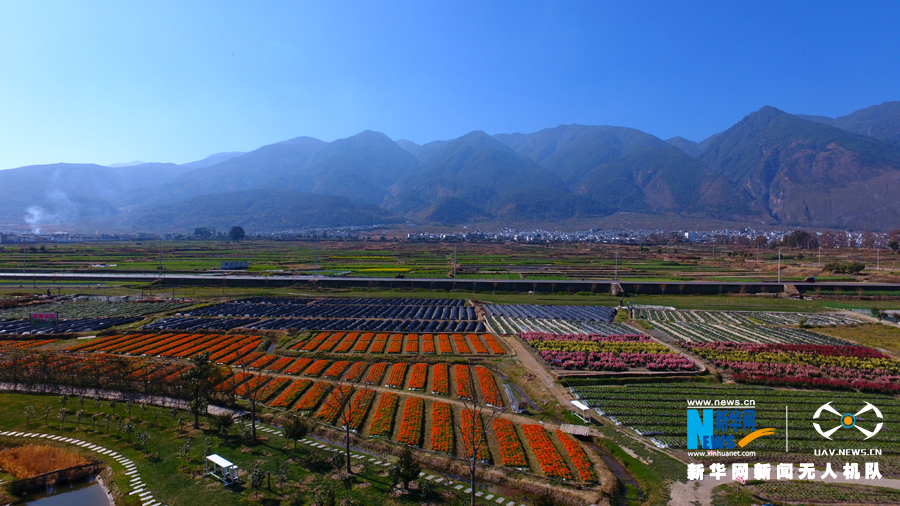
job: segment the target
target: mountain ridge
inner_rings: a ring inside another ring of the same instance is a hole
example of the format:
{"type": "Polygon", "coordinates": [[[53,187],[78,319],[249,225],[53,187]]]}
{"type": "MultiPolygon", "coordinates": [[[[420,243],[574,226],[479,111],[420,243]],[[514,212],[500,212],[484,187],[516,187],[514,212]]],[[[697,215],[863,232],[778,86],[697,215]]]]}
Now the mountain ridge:
{"type": "Polygon", "coordinates": [[[223,152],[187,164],[145,163],[117,168],[91,164],[59,164],[23,167],[0,171],[0,185],[8,196],[0,204],[0,222],[72,230],[81,227],[165,231],[191,227],[189,221],[207,221],[196,226],[221,225],[203,206],[252,229],[272,231],[280,227],[366,225],[407,221],[452,225],[480,223],[554,223],[574,219],[583,221],[619,213],[637,213],[810,227],[900,228],[900,153],[900,145],[895,144],[894,124],[900,124],[900,102],[888,102],[833,119],[822,116],[795,115],[764,105],[727,129],[697,143],[677,136],[666,140],[628,127],[565,124],[535,132],[490,135],[476,130],[454,139],[420,144],[406,140],[393,141],[381,132],[367,131],[328,143],[311,137],[297,137],[246,152],[223,152]],[[266,200],[253,206],[252,198],[266,200]]]}

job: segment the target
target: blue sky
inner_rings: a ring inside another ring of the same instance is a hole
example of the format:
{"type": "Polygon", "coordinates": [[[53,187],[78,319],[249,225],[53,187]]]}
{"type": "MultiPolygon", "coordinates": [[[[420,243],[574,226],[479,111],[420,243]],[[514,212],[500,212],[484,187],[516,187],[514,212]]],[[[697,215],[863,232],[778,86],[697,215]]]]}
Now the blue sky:
{"type": "Polygon", "coordinates": [[[248,150],[304,134],[330,141],[370,129],[419,142],[457,137],[474,129],[492,133],[529,132],[568,123],[629,126],[665,138],[678,135],[697,141],[726,128],[765,104],[791,112],[837,116],[900,97],[900,29],[900,2],[843,3],[821,2],[364,2],[166,2],[50,2],[22,0],[0,3],[0,168],[64,161],[108,164],[133,160],[187,162],[221,151],[248,150]]]}

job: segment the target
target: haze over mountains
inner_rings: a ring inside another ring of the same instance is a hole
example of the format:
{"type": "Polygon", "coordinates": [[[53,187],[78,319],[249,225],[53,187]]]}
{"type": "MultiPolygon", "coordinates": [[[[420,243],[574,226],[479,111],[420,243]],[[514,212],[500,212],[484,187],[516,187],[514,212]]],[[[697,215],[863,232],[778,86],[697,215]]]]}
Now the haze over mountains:
{"type": "Polygon", "coordinates": [[[452,140],[418,144],[369,131],[329,143],[302,136],[247,152],[221,153],[189,164],[143,163],[107,167],[90,164],[57,164],[0,170],[0,223],[67,229],[189,232],[200,226],[224,228],[240,223],[253,233],[304,228],[410,222],[458,225],[486,222],[514,225],[521,222],[552,224],[575,218],[585,220],[622,213],[714,219],[749,224],[879,230],[900,227],[900,102],[889,102],[837,118],[789,114],[769,106],[752,113],[727,130],[698,143],[677,136],[666,141],[629,127],[564,125],[535,132],[489,135],[478,130],[452,140]]]}

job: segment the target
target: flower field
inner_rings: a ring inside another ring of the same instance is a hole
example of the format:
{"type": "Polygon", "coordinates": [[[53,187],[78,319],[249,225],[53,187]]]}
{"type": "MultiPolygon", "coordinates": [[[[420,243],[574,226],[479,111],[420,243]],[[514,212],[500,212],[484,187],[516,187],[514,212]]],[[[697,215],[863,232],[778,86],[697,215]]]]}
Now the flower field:
{"type": "Polygon", "coordinates": [[[365,383],[370,385],[379,384],[384,376],[386,370],[388,365],[387,363],[376,363],[371,366],[365,380],[365,383]]]}
{"type": "Polygon", "coordinates": [[[450,454],[454,454],[454,431],[452,417],[452,410],[450,405],[436,400],[432,405],[431,432],[431,450],[450,454]]]}
{"type": "Polygon", "coordinates": [[[585,335],[579,334],[563,335],[540,333],[526,333],[519,336],[538,352],[549,365],[569,370],[622,371],[639,368],[645,368],[651,371],[683,371],[696,370],[697,366],[694,362],[664,345],[655,342],[648,337],[640,335],[585,335]]]}
{"type": "Polygon", "coordinates": [[[388,381],[385,386],[391,388],[401,388],[403,387],[408,366],[404,361],[400,363],[397,363],[392,366],[388,381]]]}
{"type": "Polygon", "coordinates": [[[474,400],[475,396],[473,389],[471,378],[471,374],[468,366],[459,364],[454,364],[454,373],[456,380],[456,389],[457,397],[463,399],[474,400]]]}
{"type": "Polygon", "coordinates": [[[572,474],[559,452],[553,444],[546,431],[542,426],[526,424],[522,426],[523,431],[530,446],[533,452],[537,458],[545,475],[551,477],[567,480],[572,480],[574,479],[572,474]]]}
{"type": "Polygon", "coordinates": [[[395,416],[398,408],[399,396],[393,393],[383,393],[375,411],[369,432],[371,436],[389,437],[391,433],[395,416]]]}
{"type": "Polygon", "coordinates": [[[487,436],[484,430],[483,423],[480,413],[474,410],[462,410],[460,415],[461,419],[461,436],[464,454],[469,457],[473,456],[473,451],[477,451],[477,460],[484,462],[490,462],[490,454],[487,442],[487,436]]]}
{"type": "Polygon", "coordinates": [[[350,365],[350,361],[336,361],[328,367],[323,376],[324,378],[329,379],[336,379],[340,377],[343,373],[350,365]]]}
{"type": "Polygon", "coordinates": [[[502,398],[498,389],[497,388],[495,379],[493,375],[489,370],[482,366],[476,366],[475,369],[476,373],[485,403],[489,406],[500,408],[504,406],[502,398]]]}
{"type": "Polygon", "coordinates": [[[350,405],[349,426],[351,431],[358,432],[361,430],[376,394],[375,390],[363,390],[356,393],[350,405]]]}
{"type": "Polygon", "coordinates": [[[449,395],[450,391],[449,386],[449,366],[446,364],[434,364],[432,371],[432,394],[441,395],[449,395]]]}
{"type": "Polygon", "coordinates": [[[427,379],[427,374],[428,364],[414,364],[411,369],[411,375],[408,390],[424,390],[427,379]]]}
{"type": "Polygon", "coordinates": [[[704,343],[688,345],[690,349],[721,368],[729,371],[736,382],[836,390],[854,390],[886,394],[900,393],[900,362],[876,350],[859,346],[808,345],[729,343],[704,343]]]}
{"type": "Polygon", "coordinates": [[[513,423],[508,420],[501,418],[495,418],[492,422],[492,427],[499,444],[500,456],[502,465],[520,468],[527,468],[528,464],[526,455],[513,423]]]}
{"type": "Polygon", "coordinates": [[[355,362],[349,369],[344,378],[345,381],[354,382],[358,382],[362,377],[366,370],[369,365],[365,362],[355,362]]]}
{"type": "Polygon", "coordinates": [[[325,403],[316,416],[324,422],[330,425],[334,425],[335,421],[338,417],[345,403],[349,400],[354,388],[348,385],[343,385],[334,389],[328,397],[325,403]]]}
{"type": "Polygon", "coordinates": [[[584,482],[597,482],[597,477],[596,472],[592,463],[581,445],[570,436],[558,429],[554,434],[566,450],[573,464],[584,482]]]}
{"type": "Polygon", "coordinates": [[[328,367],[331,362],[328,360],[317,360],[311,365],[303,372],[304,375],[309,376],[317,377],[328,367]]]}
{"type": "Polygon", "coordinates": [[[314,409],[318,406],[325,394],[327,394],[331,387],[328,383],[315,382],[312,386],[300,399],[294,409],[300,411],[310,411],[314,409]]]}
{"type": "Polygon", "coordinates": [[[312,383],[312,381],[307,379],[294,380],[295,381],[270,404],[273,407],[284,409],[288,409],[296,400],[312,383]]]}
{"type": "Polygon", "coordinates": [[[0,340],[0,353],[5,353],[17,349],[22,350],[41,346],[47,344],[51,344],[58,341],[54,339],[49,340],[0,340]]]}
{"type": "Polygon", "coordinates": [[[397,442],[414,446],[421,446],[422,442],[422,435],[424,419],[424,400],[418,397],[408,397],[404,404],[404,408],[398,435],[397,442]]]}

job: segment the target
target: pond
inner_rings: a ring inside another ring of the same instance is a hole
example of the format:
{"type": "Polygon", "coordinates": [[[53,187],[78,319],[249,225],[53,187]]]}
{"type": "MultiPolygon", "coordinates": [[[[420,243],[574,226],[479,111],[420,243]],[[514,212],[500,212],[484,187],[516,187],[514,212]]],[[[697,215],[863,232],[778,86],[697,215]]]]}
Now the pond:
{"type": "Polygon", "coordinates": [[[30,495],[24,504],[28,506],[111,506],[108,496],[95,478],[75,483],[67,483],[51,489],[44,493],[30,495]]]}

